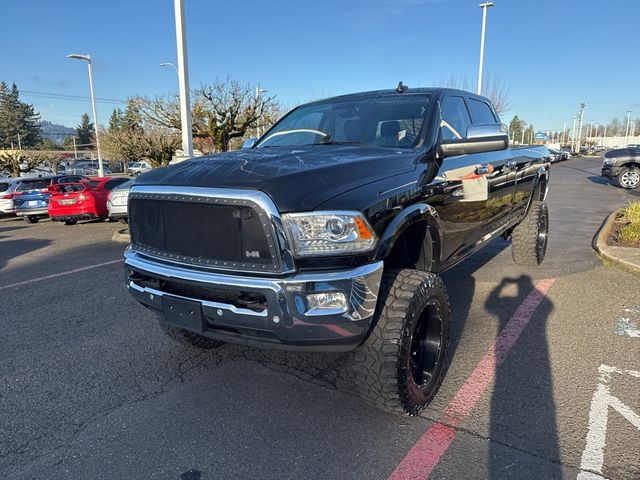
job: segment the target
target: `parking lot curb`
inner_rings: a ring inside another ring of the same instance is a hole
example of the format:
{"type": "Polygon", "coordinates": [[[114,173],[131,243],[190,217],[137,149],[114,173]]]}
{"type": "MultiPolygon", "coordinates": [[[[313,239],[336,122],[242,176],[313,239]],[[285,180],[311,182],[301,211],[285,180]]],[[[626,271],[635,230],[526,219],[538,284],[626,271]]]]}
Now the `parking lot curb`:
{"type": "Polygon", "coordinates": [[[614,223],[620,210],[616,210],[606,217],[602,225],[593,239],[592,246],[602,259],[608,261],[636,274],[640,274],[640,249],[631,247],[623,247],[611,246],[607,244],[607,240],[613,228],[614,223]]]}
{"type": "Polygon", "coordinates": [[[113,235],[112,238],[113,242],[114,241],[125,243],[130,243],[130,237],[128,228],[127,228],[116,231],[113,235]]]}

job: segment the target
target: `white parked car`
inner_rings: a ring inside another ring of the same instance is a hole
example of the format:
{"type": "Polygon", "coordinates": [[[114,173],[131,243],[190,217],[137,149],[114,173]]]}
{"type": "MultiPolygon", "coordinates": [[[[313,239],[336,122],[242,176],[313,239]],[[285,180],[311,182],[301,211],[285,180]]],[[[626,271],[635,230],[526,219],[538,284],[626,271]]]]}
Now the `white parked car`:
{"type": "Polygon", "coordinates": [[[21,178],[5,178],[7,179],[0,178],[0,215],[12,215],[15,213],[15,209],[13,199],[14,194],[17,187],[20,182],[21,178]]]}
{"type": "Polygon", "coordinates": [[[113,220],[118,220],[124,223],[127,223],[127,216],[128,218],[127,208],[129,191],[133,185],[135,180],[131,179],[119,185],[110,191],[107,198],[108,217],[113,220]]]}
{"type": "Polygon", "coordinates": [[[152,168],[147,162],[143,161],[144,162],[137,162],[132,165],[132,166],[127,168],[127,173],[130,175],[136,176],[147,172],[151,170],[152,168]]]}

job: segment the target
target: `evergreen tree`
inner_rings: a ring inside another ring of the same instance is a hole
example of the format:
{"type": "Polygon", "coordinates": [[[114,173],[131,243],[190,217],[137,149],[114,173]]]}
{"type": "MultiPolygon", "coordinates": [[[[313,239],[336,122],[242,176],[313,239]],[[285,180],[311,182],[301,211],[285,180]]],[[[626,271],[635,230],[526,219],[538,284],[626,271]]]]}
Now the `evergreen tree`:
{"type": "Polygon", "coordinates": [[[109,120],[109,124],[108,131],[111,132],[116,132],[122,128],[123,120],[123,114],[122,110],[118,108],[114,108],[109,120]]]}
{"type": "Polygon", "coordinates": [[[140,109],[137,103],[134,99],[129,99],[127,103],[126,109],[122,118],[122,128],[129,131],[143,131],[142,122],[142,118],[141,114],[140,109]]]}
{"type": "Polygon", "coordinates": [[[86,149],[90,148],[93,141],[94,124],[90,122],[88,114],[84,113],[81,117],[81,123],[76,127],[76,131],[77,141],[79,148],[86,149]]]}
{"type": "Polygon", "coordinates": [[[40,116],[34,109],[32,105],[21,101],[18,89],[15,82],[9,90],[6,82],[0,82],[0,148],[10,148],[12,144],[17,148],[19,144],[23,147],[34,147],[39,143],[41,130],[40,125],[40,116]]]}
{"type": "Polygon", "coordinates": [[[522,133],[525,124],[516,114],[511,121],[509,125],[509,129],[511,136],[512,140],[516,142],[521,142],[522,138],[522,133]]]}

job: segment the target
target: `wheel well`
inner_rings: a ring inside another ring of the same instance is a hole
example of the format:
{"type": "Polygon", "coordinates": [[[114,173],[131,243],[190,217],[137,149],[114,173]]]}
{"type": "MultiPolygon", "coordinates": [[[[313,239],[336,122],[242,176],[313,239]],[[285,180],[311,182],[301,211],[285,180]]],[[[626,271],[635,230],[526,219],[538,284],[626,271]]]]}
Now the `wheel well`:
{"type": "Polygon", "coordinates": [[[542,176],[540,179],[538,187],[538,200],[543,201],[545,200],[545,196],[547,185],[547,180],[546,176],[542,176]]]}
{"type": "Polygon", "coordinates": [[[433,265],[433,240],[426,221],[421,221],[411,225],[405,229],[395,242],[391,251],[385,259],[385,268],[399,269],[406,268],[430,272],[433,265]]]}
{"type": "Polygon", "coordinates": [[[640,164],[636,162],[628,162],[623,164],[619,167],[626,167],[631,168],[640,169],[640,164]]]}

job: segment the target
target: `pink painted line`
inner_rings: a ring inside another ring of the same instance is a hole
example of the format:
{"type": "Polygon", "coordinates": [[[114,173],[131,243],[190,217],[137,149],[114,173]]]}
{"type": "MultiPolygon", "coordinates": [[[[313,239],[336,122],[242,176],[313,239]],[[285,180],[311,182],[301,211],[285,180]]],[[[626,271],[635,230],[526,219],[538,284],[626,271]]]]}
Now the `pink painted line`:
{"type": "Polygon", "coordinates": [[[114,264],[124,261],[121,259],[105,262],[88,266],[44,276],[31,279],[11,284],[0,286],[0,290],[2,290],[16,287],[33,283],[69,275],[80,272],[97,268],[114,264]]]}
{"type": "Polygon", "coordinates": [[[388,480],[411,480],[428,478],[455,438],[457,425],[472,412],[486,389],[494,380],[496,368],[505,360],[532,317],[535,311],[555,281],[555,279],[547,279],[539,282],[523,301],[463,385],[458,391],[445,409],[440,419],[429,428],[416,443],[391,474],[388,480]]]}

